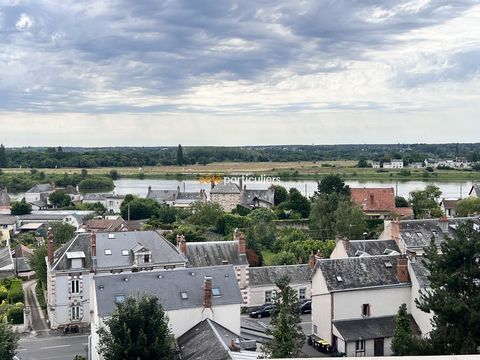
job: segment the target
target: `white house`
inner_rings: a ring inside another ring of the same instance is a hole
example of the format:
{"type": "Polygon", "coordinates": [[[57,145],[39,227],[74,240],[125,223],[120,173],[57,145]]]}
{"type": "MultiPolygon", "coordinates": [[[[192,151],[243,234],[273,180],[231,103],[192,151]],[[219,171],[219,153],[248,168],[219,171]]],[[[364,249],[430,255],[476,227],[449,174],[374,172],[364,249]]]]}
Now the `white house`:
{"type": "Polygon", "coordinates": [[[197,324],[207,319],[214,321],[226,329],[236,334],[240,334],[240,306],[242,302],[242,297],[237,283],[235,279],[235,272],[231,265],[202,268],[175,269],[170,271],[158,271],[138,273],[118,274],[102,274],[94,277],[94,295],[93,318],[91,329],[92,338],[91,343],[91,359],[103,359],[98,353],[98,329],[105,325],[105,320],[115,309],[116,303],[124,301],[128,297],[145,295],[153,295],[158,298],[169,319],[169,325],[173,335],[177,338],[184,334],[197,324]]]}
{"type": "Polygon", "coordinates": [[[386,169],[403,169],[404,165],[403,159],[393,159],[389,162],[386,162],[383,164],[383,168],[386,169]]]}
{"type": "Polygon", "coordinates": [[[378,161],[373,161],[371,162],[372,168],[377,169],[381,168],[381,163],[378,161]]]}
{"type": "Polygon", "coordinates": [[[198,202],[207,202],[207,197],[206,193],[204,189],[196,192],[191,192],[181,191],[178,185],[176,190],[153,190],[149,185],[147,193],[146,198],[155,200],[162,205],[165,205],[177,207],[189,207],[198,202]]]}
{"type": "Polygon", "coordinates": [[[33,187],[26,192],[24,197],[26,202],[32,204],[32,208],[33,207],[38,210],[42,209],[47,208],[48,204],[48,196],[55,191],[55,184],[51,184],[38,184],[33,187]]]}

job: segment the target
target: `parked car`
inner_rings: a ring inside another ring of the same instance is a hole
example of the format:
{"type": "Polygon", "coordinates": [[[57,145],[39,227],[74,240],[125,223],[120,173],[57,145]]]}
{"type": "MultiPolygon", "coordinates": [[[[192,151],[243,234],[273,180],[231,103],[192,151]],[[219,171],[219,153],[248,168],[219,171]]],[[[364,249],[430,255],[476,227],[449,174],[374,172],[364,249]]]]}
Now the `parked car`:
{"type": "Polygon", "coordinates": [[[300,304],[300,313],[303,314],[311,313],[311,300],[306,300],[300,304]]]}
{"type": "Polygon", "coordinates": [[[251,317],[258,318],[271,316],[272,314],[276,309],[277,308],[275,304],[268,303],[255,310],[250,312],[249,315],[251,317]]]}

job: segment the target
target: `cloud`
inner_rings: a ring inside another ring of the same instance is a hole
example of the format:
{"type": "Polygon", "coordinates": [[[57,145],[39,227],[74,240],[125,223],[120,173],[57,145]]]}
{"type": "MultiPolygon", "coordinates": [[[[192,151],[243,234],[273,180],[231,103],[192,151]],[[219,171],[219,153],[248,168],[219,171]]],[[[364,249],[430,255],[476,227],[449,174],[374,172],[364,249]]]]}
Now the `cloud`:
{"type": "Polygon", "coordinates": [[[27,14],[23,13],[22,13],[19,18],[15,25],[17,30],[21,31],[30,29],[32,27],[33,23],[31,19],[27,14]]]}

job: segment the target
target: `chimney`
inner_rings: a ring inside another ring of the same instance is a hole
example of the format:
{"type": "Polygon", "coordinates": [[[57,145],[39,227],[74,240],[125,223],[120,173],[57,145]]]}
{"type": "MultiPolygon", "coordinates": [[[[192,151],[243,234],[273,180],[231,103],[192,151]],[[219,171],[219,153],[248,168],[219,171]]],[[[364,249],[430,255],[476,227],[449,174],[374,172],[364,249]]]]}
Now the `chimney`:
{"type": "Polygon", "coordinates": [[[183,234],[177,234],[176,238],[177,244],[179,250],[182,255],[186,256],[186,250],[187,250],[185,237],[184,236],[183,234]]]}
{"type": "Polygon", "coordinates": [[[400,248],[400,244],[399,246],[400,240],[400,224],[398,220],[399,219],[390,222],[391,230],[391,237],[396,243],[399,248],[400,248]]]}
{"type": "Polygon", "coordinates": [[[211,180],[211,190],[213,190],[215,186],[215,182],[213,178],[211,180]]]}
{"type": "Polygon", "coordinates": [[[239,180],[239,187],[241,191],[243,188],[243,176],[241,176],[239,180]]]}
{"type": "Polygon", "coordinates": [[[234,240],[238,241],[238,251],[240,254],[244,254],[246,253],[246,249],[245,238],[244,234],[236,229],[235,228],[234,235],[234,240]]]}
{"type": "Polygon", "coordinates": [[[316,254],[315,255],[315,260],[317,261],[321,259],[324,259],[324,256],[321,250],[319,249],[318,249],[316,254]]]}
{"type": "Polygon", "coordinates": [[[211,310],[212,304],[212,291],[211,293],[212,285],[212,278],[209,276],[205,276],[204,281],[204,287],[203,285],[204,291],[204,297],[203,304],[204,308],[210,308],[211,310]]]}
{"type": "Polygon", "coordinates": [[[403,254],[398,257],[397,261],[396,272],[396,276],[399,282],[404,283],[409,281],[408,265],[408,261],[407,256],[403,254]]]}
{"type": "Polygon", "coordinates": [[[313,251],[310,255],[308,264],[310,269],[313,269],[315,267],[316,263],[316,258],[314,254],[313,255],[313,251]]]}
{"type": "Polygon", "coordinates": [[[178,184],[177,189],[177,193],[179,193],[181,188],[180,187],[178,184]]]}
{"type": "Polygon", "coordinates": [[[438,225],[444,234],[449,232],[449,226],[448,219],[445,215],[441,217],[440,217],[438,225]]]}
{"type": "Polygon", "coordinates": [[[236,343],[234,339],[231,339],[229,347],[230,350],[236,352],[240,352],[241,350],[241,348],[240,347],[236,345],[236,343]]]}
{"type": "Polygon", "coordinates": [[[92,257],[96,257],[96,234],[93,232],[91,235],[91,255],[92,257]]]}
{"type": "Polygon", "coordinates": [[[350,248],[350,243],[348,238],[344,237],[343,236],[342,240],[345,251],[348,252],[350,248]]]}
{"type": "Polygon", "coordinates": [[[48,261],[50,265],[52,265],[54,261],[54,241],[52,229],[50,226],[48,229],[48,261]]]}

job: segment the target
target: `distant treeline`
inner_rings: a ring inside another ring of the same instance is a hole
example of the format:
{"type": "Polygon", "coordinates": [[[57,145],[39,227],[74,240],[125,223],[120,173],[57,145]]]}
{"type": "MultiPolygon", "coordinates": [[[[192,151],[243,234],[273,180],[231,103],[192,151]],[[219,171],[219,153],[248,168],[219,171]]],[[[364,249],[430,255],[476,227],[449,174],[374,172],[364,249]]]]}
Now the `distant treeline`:
{"type": "Polygon", "coordinates": [[[480,161],[480,143],[470,144],[456,144],[417,144],[363,145],[310,145],[227,147],[160,147],[142,148],[136,147],[94,148],[64,148],[60,147],[40,148],[8,148],[0,147],[0,168],[63,168],[67,167],[82,168],[111,167],[132,167],[164,165],[208,164],[214,162],[270,162],[353,160],[365,159],[378,161],[396,158],[403,158],[406,163],[422,161],[426,158],[449,158],[462,157],[472,161],[480,161]]]}

